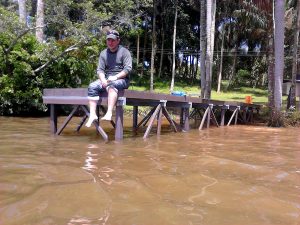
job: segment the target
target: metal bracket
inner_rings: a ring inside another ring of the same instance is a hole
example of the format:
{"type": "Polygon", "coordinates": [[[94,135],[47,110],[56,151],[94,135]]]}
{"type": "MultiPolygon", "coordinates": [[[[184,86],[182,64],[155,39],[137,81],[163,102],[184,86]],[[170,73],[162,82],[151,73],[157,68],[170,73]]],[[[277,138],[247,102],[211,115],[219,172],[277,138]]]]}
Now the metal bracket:
{"type": "Polygon", "coordinates": [[[118,106],[122,106],[126,105],[126,97],[118,97],[118,106]]]}
{"type": "Polygon", "coordinates": [[[160,100],[161,105],[165,107],[166,107],[167,100],[160,100]]]}

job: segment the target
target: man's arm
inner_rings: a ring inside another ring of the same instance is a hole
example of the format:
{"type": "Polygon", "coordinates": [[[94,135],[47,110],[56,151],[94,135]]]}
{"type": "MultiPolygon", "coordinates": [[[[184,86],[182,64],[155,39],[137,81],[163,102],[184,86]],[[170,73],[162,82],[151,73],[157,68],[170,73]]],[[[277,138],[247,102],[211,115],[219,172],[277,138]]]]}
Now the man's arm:
{"type": "Polygon", "coordinates": [[[98,75],[102,85],[105,89],[106,85],[107,87],[108,81],[105,77],[105,74],[102,72],[98,72],[98,75]]]}
{"type": "Polygon", "coordinates": [[[105,76],[105,60],[103,56],[103,52],[102,51],[99,57],[98,65],[97,69],[97,73],[103,87],[105,88],[107,86],[108,82],[105,76]]]}
{"type": "Polygon", "coordinates": [[[114,76],[110,76],[108,79],[109,81],[113,81],[118,79],[122,79],[126,77],[128,74],[126,71],[122,70],[122,71],[115,75],[114,76]]]}

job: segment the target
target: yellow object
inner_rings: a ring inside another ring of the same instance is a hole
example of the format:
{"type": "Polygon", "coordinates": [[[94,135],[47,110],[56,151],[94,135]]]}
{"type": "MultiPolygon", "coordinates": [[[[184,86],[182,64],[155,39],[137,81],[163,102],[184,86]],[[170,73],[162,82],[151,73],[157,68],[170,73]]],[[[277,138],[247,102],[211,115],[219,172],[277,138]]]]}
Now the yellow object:
{"type": "Polygon", "coordinates": [[[245,96],[245,103],[250,104],[252,104],[252,96],[245,96]]]}

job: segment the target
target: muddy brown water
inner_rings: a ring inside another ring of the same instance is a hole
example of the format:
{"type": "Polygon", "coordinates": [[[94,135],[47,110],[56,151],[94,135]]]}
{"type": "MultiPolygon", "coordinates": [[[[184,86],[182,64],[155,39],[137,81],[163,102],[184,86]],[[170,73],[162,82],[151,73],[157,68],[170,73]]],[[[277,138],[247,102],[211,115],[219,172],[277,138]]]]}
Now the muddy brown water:
{"type": "MultiPolygon", "coordinates": [[[[200,131],[194,129],[186,133],[174,133],[166,130],[159,138],[153,132],[148,140],[143,140],[141,135],[133,138],[129,131],[122,142],[109,141],[105,143],[93,128],[83,128],[79,134],[74,133],[72,126],[66,128],[61,136],[54,136],[49,133],[49,118],[26,118],[0,117],[0,225],[15,224],[65,224],[69,225],[86,224],[147,224],[151,225],[170,224],[241,225],[300,225],[300,128],[285,128],[277,129],[260,126],[237,126],[213,128],[200,131]]],[[[112,129],[106,125],[111,137],[112,129]]]]}

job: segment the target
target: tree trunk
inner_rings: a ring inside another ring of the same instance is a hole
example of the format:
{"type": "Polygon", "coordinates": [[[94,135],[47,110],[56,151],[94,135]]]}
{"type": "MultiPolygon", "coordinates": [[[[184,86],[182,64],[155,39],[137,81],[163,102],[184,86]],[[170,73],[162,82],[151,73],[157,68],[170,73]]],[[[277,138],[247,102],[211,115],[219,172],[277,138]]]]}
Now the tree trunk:
{"type": "Polygon", "coordinates": [[[271,110],[274,109],[274,47],[273,40],[274,42],[273,36],[274,35],[270,34],[268,44],[268,48],[267,52],[268,56],[268,95],[268,103],[269,107],[271,110]]]}
{"type": "Polygon", "coordinates": [[[292,77],[292,82],[290,96],[290,106],[296,108],[296,79],[298,63],[298,55],[297,55],[299,47],[299,42],[300,24],[300,3],[298,0],[297,5],[297,17],[295,25],[294,36],[293,55],[292,77]]]}
{"type": "Polygon", "coordinates": [[[175,55],[176,56],[175,52],[176,46],[176,35],[177,19],[178,10],[177,5],[177,0],[175,0],[175,4],[174,2],[175,8],[174,24],[173,31],[173,39],[172,54],[173,58],[172,63],[172,76],[170,89],[171,93],[174,89],[174,85],[176,64],[176,59],[175,55]]]}
{"type": "Polygon", "coordinates": [[[235,77],[236,72],[237,58],[237,46],[235,46],[233,52],[233,61],[232,68],[231,72],[229,76],[227,89],[231,87],[233,84],[235,77]]]}
{"type": "Polygon", "coordinates": [[[275,109],[278,113],[279,112],[281,111],[282,101],[282,85],[283,81],[284,61],[284,40],[285,18],[284,16],[285,12],[285,1],[283,0],[277,0],[276,2],[275,0],[274,21],[275,25],[274,26],[274,46],[275,64],[274,79],[275,77],[274,90],[274,103],[275,109]]]}
{"type": "Polygon", "coordinates": [[[137,39],[137,57],[136,55],[137,59],[137,64],[136,62],[137,66],[139,63],[139,59],[140,45],[140,35],[138,32],[137,39]]]}
{"type": "Polygon", "coordinates": [[[162,74],[163,59],[164,57],[164,46],[165,36],[164,25],[162,22],[162,38],[161,43],[162,41],[161,46],[161,50],[160,59],[159,70],[158,77],[160,78],[162,74]]]}
{"type": "Polygon", "coordinates": [[[196,64],[195,73],[195,77],[194,84],[197,79],[199,64],[199,54],[197,53],[196,64]]]}
{"type": "Polygon", "coordinates": [[[31,7],[30,16],[35,17],[36,16],[37,4],[37,0],[31,0],[31,7]]]}
{"type": "Polygon", "coordinates": [[[147,28],[144,32],[144,42],[143,49],[142,64],[142,68],[141,75],[139,76],[143,77],[144,71],[144,64],[146,56],[147,39],[148,34],[147,30],[147,28]]]}
{"type": "Polygon", "coordinates": [[[192,62],[191,76],[192,82],[194,81],[195,77],[195,64],[196,66],[195,61],[195,55],[193,55],[192,62]]]}
{"type": "Polygon", "coordinates": [[[207,45],[206,64],[206,81],[205,94],[204,98],[206,99],[210,99],[211,97],[212,74],[213,59],[214,41],[215,22],[216,2],[215,0],[207,0],[207,24],[206,28],[207,34],[207,45]]]}
{"type": "Polygon", "coordinates": [[[27,13],[26,8],[26,0],[18,0],[19,12],[19,19],[21,23],[26,24],[27,13]]]}
{"type": "Polygon", "coordinates": [[[37,39],[41,44],[44,40],[44,34],[43,29],[45,25],[44,24],[44,0],[38,0],[37,3],[37,7],[36,24],[37,27],[36,32],[36,37],[37,39]]]}
{"type": "Polygon", "coordinates": [[[189,66],[188,65],[189,57],[191,56],[187,55],[185,57],[185,70],[183,75],[184,79],[188,76],[189,66]]]}
{"type": "Polygon", "coordinates": [[[206,5],[205,0],[201,0],[200,5],[200,63],[201,89],[201,98],[204,98],[205,93],[206,81],[206,69],[205,65],[206,53],[206,47],[207,43],[206,34],[206,5]]]}
{"type": "Polygon", "coordinates": [[[225,25],[224,23],[224,27],[222,31],[221,48],[220,62],[219,73],[218,78],[218,82],[217,93],[220,93],[221,89],[222,73],[223,63],[223,59],[224,45],[225,29],[225,25]]]}
{"type": "Polygon", "coordinates": [[[179,61],[178,70],[178,74],[181,74],[179,75],[183,74],[184,66],[183,68],[184,62],[184,53],[182,53],[182,58],[180,57],[179,61]]]}
{"type": "Polygon", "coordinates": [[[152,44],[151,59],[151,63],[150,80],[150,91],[152,91],[154,90],[153,85],[155,68],[154,67],[155,58],[157,45],[156,28],[156,23],[157,5],[156,0],[154,0],[153,3],[153,18],[152,35],[152,44]]]}

